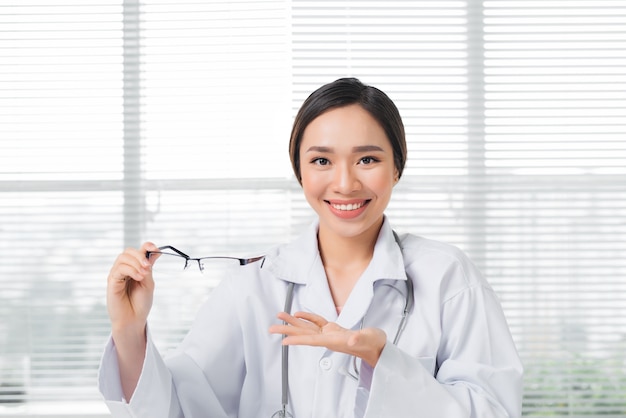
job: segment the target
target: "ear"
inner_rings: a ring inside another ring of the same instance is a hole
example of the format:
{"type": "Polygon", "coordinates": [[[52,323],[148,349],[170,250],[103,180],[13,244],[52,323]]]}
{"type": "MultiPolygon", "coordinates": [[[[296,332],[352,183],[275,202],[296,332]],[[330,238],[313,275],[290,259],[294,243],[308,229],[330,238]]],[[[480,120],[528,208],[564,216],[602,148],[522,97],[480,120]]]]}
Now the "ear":
{"type": "Polygon", "coordinates": [[[399,181],[399,173],[397,169],[394,172],[394,185],[398,183],[399,181]]]}

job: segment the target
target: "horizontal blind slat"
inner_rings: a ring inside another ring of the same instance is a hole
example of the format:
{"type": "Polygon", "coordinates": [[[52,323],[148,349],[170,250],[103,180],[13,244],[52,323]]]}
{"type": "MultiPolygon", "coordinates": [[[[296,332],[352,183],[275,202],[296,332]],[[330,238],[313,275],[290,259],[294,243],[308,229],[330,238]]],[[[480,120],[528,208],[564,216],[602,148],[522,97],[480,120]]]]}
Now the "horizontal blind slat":
{"type": "MultiPolygon", "coordinates": [[[[622,369],[626,265],[626,131],[625,26],[625,1],[490,1],[478,4],[461,1],[318,2],[314,1],[142,2],[139,8],[123,8],[120,1],[42,3],[26,0],[0,8],[0,285],[0,325],[0,375],[19,385],[29,380],[26,392],[0,386],[0,402],[26,401],[26,405],[68,399],[99,400],[94,383],[100,348],[109,332],[104,299],[105,274],[122,245],[125,213],[146,217],[143,235],[203,255],[219,249],[251,254],[292,238],[314,218],[286,161],[286,143],[295,111],[313,89],[338,77],[354,75],[385,90],[398,105],[405,121],[410,159],[387,212],[397,230],[447,241],[468,252],[499,296],[526,369],[524,415],[547,416],[553,413],[613,416],[626,415],[626,378],[622,369]],[[140,177],[141,205],[124,207],[125,176],[140,177]],[[124,128],[139,138],[134,148],[124,150],[124,128]],[[135,114],[124,114],[124,95],[130,90],[136,103],[125,103],[135,114]],[[124,157],[142,162],[124,172],[124,157]],[[138,24],[123,31],[124,15],[138,24]],[[281,154],[281,163],[266,164],[281,154]]],[[[155,304],[153,332],[164,353],[178,344],[214,283],[187,276],[194,303],[180,307],[178,284],[163,279],[155,304]]]]}

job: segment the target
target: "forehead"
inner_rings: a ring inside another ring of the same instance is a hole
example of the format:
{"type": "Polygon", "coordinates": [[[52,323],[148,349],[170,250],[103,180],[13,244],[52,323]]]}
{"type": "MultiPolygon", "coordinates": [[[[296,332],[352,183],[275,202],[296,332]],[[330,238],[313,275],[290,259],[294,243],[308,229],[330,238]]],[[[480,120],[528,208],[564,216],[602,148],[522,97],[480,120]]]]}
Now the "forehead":
{"type": "Polygon", "coordinates": [[[382,126],[370,113],[358,104],[334,108],[323,113],[314,119],[305,129],[302,136],[301,151],[312,145],[330,147],[337,147],[346,146],[351,147],[359,145],[377,145],[383,148],[392,147],[382,126]]]}

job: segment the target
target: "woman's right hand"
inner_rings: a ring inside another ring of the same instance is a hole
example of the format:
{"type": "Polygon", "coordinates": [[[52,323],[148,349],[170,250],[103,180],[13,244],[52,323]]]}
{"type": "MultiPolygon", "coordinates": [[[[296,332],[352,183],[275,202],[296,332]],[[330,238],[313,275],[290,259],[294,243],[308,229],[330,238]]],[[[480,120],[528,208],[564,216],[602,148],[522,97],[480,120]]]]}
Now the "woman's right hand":
{"type": "MultiPolygon", "coordinates": [[[[146,328],[147,318],[152,305],[154,289],[154,283],[152,275],[152,264],[146,257],[146,251],[159,251],[153,243],[146,242],[139,249],[129,248],[119,255],[115,261],[109,273],[107,284],[107,307],[112,327],[112,335],[116,348],[122,391],[126,400],[130,401],[134,392],[142,370],[147,341],[146,336],[146,328]]],[[[153,264],[157,257],[152,260],[153,264]]]]}
{"type": "Polygon", "coordinates": [[[158,251],[157,247],[151,242],[145,242],[139,249],[128,248],[117,257],[109,273],[107,284],[107,307],[111,323],[113,334],[131,334],[144,333],[148,315],[152,305],[154,289],[154,283],[152,275],[152,264],[146,257],[146,251],[158,251]]]}

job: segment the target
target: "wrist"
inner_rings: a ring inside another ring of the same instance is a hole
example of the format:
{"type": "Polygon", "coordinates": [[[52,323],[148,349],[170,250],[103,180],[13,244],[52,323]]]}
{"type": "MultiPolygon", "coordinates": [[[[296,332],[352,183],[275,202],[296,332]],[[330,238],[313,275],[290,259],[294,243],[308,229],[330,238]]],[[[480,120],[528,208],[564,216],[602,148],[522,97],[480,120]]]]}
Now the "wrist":
{"type": "Polygon", "coordinates": [[[114,341],[116,345],[123,344],[125,341],[134,345],[140,342],[146,342],[146,323],[134,323],[132,324],[116,325],[112,325],[111,333],[114,341]]]}
{"type": "Polygon", "coordinates": [[[381,355],[384,348],[387,342],[386,334],[383,330],[377,329],[374,335],[374,341],[371,347],[372,348],[366,358],[364,356],[363,360],[369,365],[373,368],[375,368],[381,355]]]}

